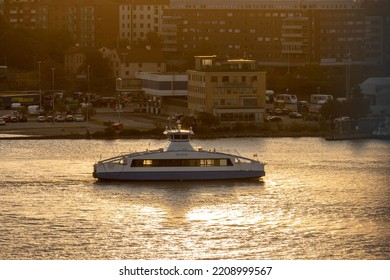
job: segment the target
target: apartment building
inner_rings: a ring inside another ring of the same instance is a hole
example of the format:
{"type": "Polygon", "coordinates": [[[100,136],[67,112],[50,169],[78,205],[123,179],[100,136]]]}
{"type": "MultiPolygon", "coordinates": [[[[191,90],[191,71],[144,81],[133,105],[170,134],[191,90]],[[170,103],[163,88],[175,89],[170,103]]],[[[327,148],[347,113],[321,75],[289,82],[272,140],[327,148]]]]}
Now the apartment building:
{"type": "Polygon", "coordinates": [[[10,24],[32,28],[39,28],[57,30],[67,30],[72,34],[75,44],[81,47],[101,47],[108,44],[115,44],[118,38],[119,13],[117,1],[111,0],[82,0],[84,1],[73,0],[5,0],[5,9],[4,13],[5,17],[10,24]]]}
{"type": "Polygon", "coordinates": [[[208,113],[220,118],[221,121],[228,122],[240,122],[244,121],[251,122],[262,122],[264,117],[265,107],[266,73],[258,70],[257,69],[255,60],[242,59],[220,60],[215,56],[197,56],[195,59],[195,70],[187,70],[188,76],[188,108],[190,114],[195,115],[200,112],[208,113]]]}
{"type": "Polygon", "coordinates": [[[177,0],[172,2],[170,8],[163,13],[171,21],[175,18],[177,26],[177,41],[175,49],[172,44],[165,44],[170,50],[186,54],[207,49],[230,58],[245,58],[258,60],[261,65],[278,65],[314,63],[329,64],[342,64],[352,59],[355,63],[366,63],[364,54],[365,30],[364,10],[354,1],[263,1],[217,0],[213,1],[197,0],[177,0]]]}
{"type": "Polygon", "coordinates": [[[127,1],[121,1],[119,8],[119,37],[122,39],[127,39],[131,45],[139,40],[145,40],[148,33],[153,33],[160,34],[162,29],[162,18],[164,9],[168,7],[170,2],[169,0],[131,0],[127,1]]]}
{"type": "Polygon", "coordinates": [[[4,0],[4,14],[8,23],[12,26],[24,26],[30,28],[34,28],[38,27],[38,4],[41,0],[4,0]]]}
{"type": "Polygon", "coordinates": [[[72,34],[74,42],[81,47],[100,47],[110,45],[114,45],[118,37],[118,19],[119,15],[118,8],[118,4],[113,1],[100,1],[86,0],[82,1],[72,0],[58,0],[56,1],[50,1],[43,5],[42,3],[40,10],[42,11],[47,10],[46,24],[43,20],[40,21],[43,26],[47,25],[47,28],[57,30],[67,30],[72,34]]]}

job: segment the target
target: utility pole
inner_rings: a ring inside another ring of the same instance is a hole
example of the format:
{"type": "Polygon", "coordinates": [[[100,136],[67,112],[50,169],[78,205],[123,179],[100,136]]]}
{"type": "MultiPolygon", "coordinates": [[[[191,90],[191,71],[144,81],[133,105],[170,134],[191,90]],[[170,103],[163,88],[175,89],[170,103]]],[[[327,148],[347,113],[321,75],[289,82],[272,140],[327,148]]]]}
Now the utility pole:
{"type": "Polygon", "coordinates": [[[53,67],[51,68],[52,72],[52,88],[54,94],[54,74],[55,68],[53,67]]]}
{"type": "Polygon", "coordinates": [[[40,101],[40,105],[39,109],[41,112],[42,108],[42,98],[41,83],[41,61],[38,61],[38,85],[39,91],[40,101]]]}

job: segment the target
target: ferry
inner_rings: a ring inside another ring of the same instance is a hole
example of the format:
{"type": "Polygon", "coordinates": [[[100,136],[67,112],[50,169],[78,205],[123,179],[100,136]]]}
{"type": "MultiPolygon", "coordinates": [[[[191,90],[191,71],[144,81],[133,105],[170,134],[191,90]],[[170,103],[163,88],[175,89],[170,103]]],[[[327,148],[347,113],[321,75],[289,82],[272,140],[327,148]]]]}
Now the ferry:
{"type": "Polygon", "coordinates": [[[93,177],[102,180],[135,181],[162,181],[213,180],[244,179],[259,179],[265,175],[264,166],[265,164],[257,160],[228,153],[205,150],[201,148],[196,149],[190,144],[190,139],[193,134],[192,129],[183,129],[178,124],[178,128],[167,129],[163,132],[168,138],[168,145],[166,149],[149,150],[122,155],[100,161],[94,164],[93,177]]]}

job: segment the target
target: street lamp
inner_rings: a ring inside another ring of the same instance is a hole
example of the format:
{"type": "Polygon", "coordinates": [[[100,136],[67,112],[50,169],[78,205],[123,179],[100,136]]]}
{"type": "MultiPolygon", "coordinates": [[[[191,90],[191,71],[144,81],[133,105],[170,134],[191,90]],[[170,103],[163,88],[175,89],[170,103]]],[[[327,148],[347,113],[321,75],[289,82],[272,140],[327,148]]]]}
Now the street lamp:
{"type": "Polygon", "coordinates": [[[350,88],[351,70],[351,54],[349,51],[347,54],[346,68],[346,98],[349,99],[350,97],[350,88]]]}
{"type": "Polygon", "coordinates": [[[40,105],[39,109],[41,112],[42,108],[42,100],[41,85],[41,61],[38,61],[38,83],[39,91],[40,101],[40,105]]]}
{"type": "Polygon", "coordinates": [[[88,65],[87,68],[87,78],[88,88],[88,92],[90,92],[90,65],[88,65]]]}
{"type": "Polygon", "coordinates": [[[52,89],[54,92],[54,74],[55,68],[53,67],[51,68],[52,72],[52,89]]]}
{"type": "Polygon", "coordinates": [[[117,78],[116,81],[117,100],[117,104],[116,108],[117,106],[118,116],[118,121],[120,124],[120,114],[121,110],[120,97],[120,90],[122,86],[122,80],[121,78],[117,78]]]}
{"type": "Polygon", "coordinates": [[[88,93],[90,92],[86,93],[86,122],[88,123],[89,118],[89,114],[90,98],[90,93],[88,93]]]}

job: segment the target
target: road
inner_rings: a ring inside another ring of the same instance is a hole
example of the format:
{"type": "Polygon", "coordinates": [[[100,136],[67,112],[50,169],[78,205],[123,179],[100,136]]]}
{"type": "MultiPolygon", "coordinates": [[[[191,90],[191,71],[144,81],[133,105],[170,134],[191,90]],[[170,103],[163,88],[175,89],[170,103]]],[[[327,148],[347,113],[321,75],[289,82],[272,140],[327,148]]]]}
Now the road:
{"type": "MultiPolygon", "coordinates": [[[[142,114],[138,114],[130,112],[122,112],[120,115],[120,120],[118,113],[111,109],[98,109],[96,114],[87,121],[81,122],[37,122],[36,120],[37,116],[28,116],[28,121],[26,122],[6,123],[6,125],[0,127],[0,138],[4,138],[17,135],[31,135],[38,136],[61,135],[84,134],[88,131],[91,133],[98,131],[102,131],[107,127],[106,122],[112,122],[114,123],[119,121],[123,124],[125,128],[144,129],[152,129],[156,127],[156,122],[163,120],[156,117],[152,117],[142,114]]],[[[8,110],[0,110],[0,117],[12,113],[8,110]]]]}

